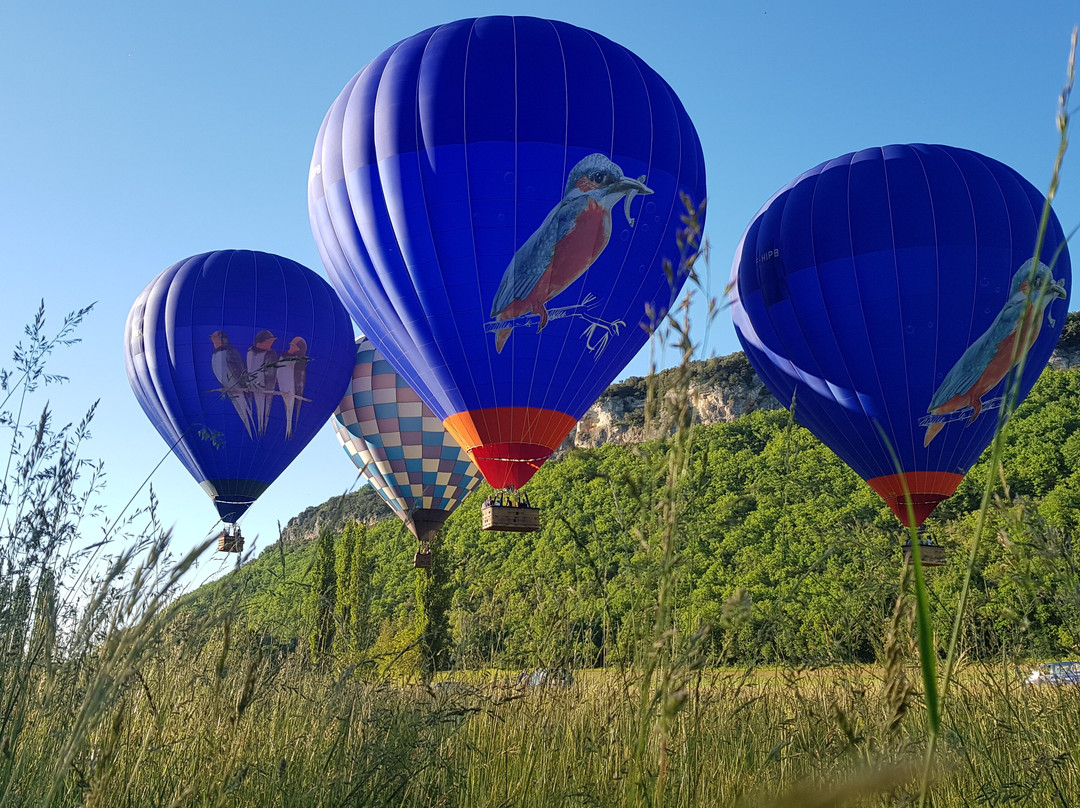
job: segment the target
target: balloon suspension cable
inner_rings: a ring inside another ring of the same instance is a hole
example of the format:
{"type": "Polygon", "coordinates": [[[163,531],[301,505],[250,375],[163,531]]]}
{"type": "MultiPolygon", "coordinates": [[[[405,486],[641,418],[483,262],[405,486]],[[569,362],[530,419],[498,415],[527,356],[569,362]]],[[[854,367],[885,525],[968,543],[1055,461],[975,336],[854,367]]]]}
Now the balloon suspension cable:
{"type": "Polygon", "coordinates": [[[527,492],[517,489],[512,484],[501,489],[497,489],[485,502],[484,505],[495,507],[532,508],[531,504],[529,500],[527,492]]]}

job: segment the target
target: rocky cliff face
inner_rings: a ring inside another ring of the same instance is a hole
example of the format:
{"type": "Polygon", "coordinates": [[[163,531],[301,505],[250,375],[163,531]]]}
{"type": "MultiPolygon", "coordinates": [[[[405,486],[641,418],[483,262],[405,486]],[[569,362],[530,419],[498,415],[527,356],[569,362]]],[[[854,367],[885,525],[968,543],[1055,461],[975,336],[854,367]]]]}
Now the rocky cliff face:
{"type": "MultiPolygon", "coordinates": [[[[692,364],[689,394],[695,423],[708,424],[731,421],[756,409],[778,409],[781,405],[765,387],[742,353],[692,364]]],[[[635,377],[611,386],[585,414],[560,448],[594,448],[609,442],[624,444],[639,443],[652,435],[646,435],[645,408],[647,380],[635,377]]],[[[661,390],[669,386],[675,371],[661,371],[657,382],[661,390]]]]}
{"type": "MultiPolygon", "coordinates": [[[[694,364],[689,392],[695,422],[707,425],[720,422],[729,422],[756,409],[778,409],[782,406],[766,388],[741,352],[732,355],[694,364]]],[[[594,448],[609,442],[624,444],[639,443],[647,438],[644,411],[646,395],[646,379],[635,377],[610,387],[585,414],[560,448],[594,448]]],[[[1070,325],[1049,361],[1049,367],[1060,371],[1080,366],[1080,315],[1073,313],[1068,316],[1070,325]]],[[[672,371],[661,371],[658,381],[663,390],[672,371]]]]}
{"type": "Polygon", "coordinates": [[[1056,370],[1064,370],[1080,366],[1080,346],[1067,346],[1060,344],[1054,352],[1049,361],[1048,366],[1056,370]]]}

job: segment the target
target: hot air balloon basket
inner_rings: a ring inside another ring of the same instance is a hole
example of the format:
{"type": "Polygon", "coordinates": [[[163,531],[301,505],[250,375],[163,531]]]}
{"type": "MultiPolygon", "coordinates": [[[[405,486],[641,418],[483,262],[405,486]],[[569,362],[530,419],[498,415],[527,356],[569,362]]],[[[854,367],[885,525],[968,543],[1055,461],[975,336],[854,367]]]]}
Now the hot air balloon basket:
{"type": "Polygon", "coordinates": [[[244,548],[244,540],[238,529],[232,530],[227,528],[218,535],[217,551],[231,553],[241,553],[244,548]]]}
{"type": "MultiPolygon", "coordinates": [[[[939,545],[920,543],[919,545],[920,559],[923,567],[939,567],[945,565],[945,548],[939,545]]],[[[909,542],[904,545],[904,553],[905,563],[911,563],[912,555],[912,544],[909,542]]]]}
{"type": "Polygon", "coordinates": [[[414,555],[413,563],[415,568],[429,570],[432,568],[432,553],[429,547],[421,546],[414,555]]]}
{"type": "Polygon", "coordinates": [[[482,507],[482,529],[486,531],[529,532],[538,531],[540,526],[540,508],[525,506],[500,505],[489,501],[484,503],[482,507]]]}

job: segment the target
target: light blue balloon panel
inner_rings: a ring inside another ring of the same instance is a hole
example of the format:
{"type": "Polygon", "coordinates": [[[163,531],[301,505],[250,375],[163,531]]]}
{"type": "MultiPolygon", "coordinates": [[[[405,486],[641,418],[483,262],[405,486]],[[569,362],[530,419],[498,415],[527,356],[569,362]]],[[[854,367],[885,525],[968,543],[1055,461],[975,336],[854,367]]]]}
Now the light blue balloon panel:
{"type": "Polygon", "coordinates": [[[357,340],[352,380],[332,420],[336,435],[353,463],[415,536],[426,542],[482,479],[479,470],[444,427],[441,421],[422,401],[367,338],[357,340]]]}

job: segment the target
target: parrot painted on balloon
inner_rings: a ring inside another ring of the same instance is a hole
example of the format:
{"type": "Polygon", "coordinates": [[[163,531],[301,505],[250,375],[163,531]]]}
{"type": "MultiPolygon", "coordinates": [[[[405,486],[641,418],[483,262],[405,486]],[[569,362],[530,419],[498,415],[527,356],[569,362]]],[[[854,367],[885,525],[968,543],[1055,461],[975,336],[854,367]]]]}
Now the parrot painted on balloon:
{"type": "MultiPolygon", "coordinates": [[[[979,415],[983,406],[982,397],[1000,383],[1007,373],[1021,361],[1038,337],[1046,308],[1055,299],[1065,299],[1067,294],[1063,282],[1053,278],[1051,269],[1041,262],[1033,273],[1033,259],[1029,259],[1013,276],[1007,301],[987,330],[966,350],[948,373],[932,397],[928,411],[933,416],[972,408],[969,424],[979,415]],[[1021,334],[1022,342],[1018,348],[1014,345],[1021,334]]],[[[944,421],[932,421],[926,427],[924,446],[928,446],[944,425],[944,421]]]]}
{"type": "MultiPolygon", "coordinates": [[[[546,304],[583,274],[607,246],[611,233],[613,207],[625,197],[625,215],[630,225],[635,224],[628,207],[634,196],[654,193],[644,182],[644,176],[637,180],[625,177],[621,168],[602,154],[593,153],[580,160],[570,172],[562,200],[548,213],[543,222],[516,252],[505,271],[491,309],[491,316],[498,323],[531,314],[540,316],[539,332],[548,324],[549,316],[546,304]]],[[[500,353],[512,332],[514,324],[496,329],[496,349],[500,353]]],[[[618,328],[621,322],[614,324],[593,321],[595,326],[618,328]]]]}

